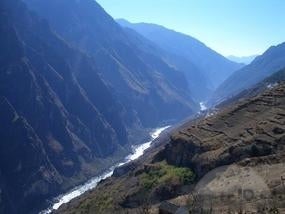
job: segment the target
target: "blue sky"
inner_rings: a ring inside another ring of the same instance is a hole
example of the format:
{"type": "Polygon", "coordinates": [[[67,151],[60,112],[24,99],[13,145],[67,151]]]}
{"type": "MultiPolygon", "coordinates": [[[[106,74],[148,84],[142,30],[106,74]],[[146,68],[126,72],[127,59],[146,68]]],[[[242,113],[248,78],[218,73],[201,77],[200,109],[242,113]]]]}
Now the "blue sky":
{"type": "Polygon", "coordinates": [[[270,46],[285,42],[285,0],[96,0],[109,14],[115,18],[124,18],[132,22],[142,22],[159,24],[174,30],[193,36],[220,53],[226,56],[230,55],[245,56],[262,53],[270,46]]]}

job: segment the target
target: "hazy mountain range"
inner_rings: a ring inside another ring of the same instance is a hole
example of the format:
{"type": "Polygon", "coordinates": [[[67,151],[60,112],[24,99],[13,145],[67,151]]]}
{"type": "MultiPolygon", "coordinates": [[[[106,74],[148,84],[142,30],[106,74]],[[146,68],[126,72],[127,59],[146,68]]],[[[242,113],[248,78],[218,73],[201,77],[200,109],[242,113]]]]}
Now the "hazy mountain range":
{"type": "Polygon", "coordinates": [[[231,56],[226,57],[230,60],[238,63],[242,63],[246,65],[250,64],[258,55],[244,56],[238,57],[240,56],[229,55],[231,56]]]}
{"type": "MultiPolygon", "coordinates": [[[[171,57],[170,63],[184,71],[190,83],[192,83],[191,78],[196,78],[197,74],[199,75],[203,75],[204,81],[206,81],[206,86],[211,90],[215,89],[219,84],[223,81],[236,70],[242,67],[243,65],[233,62],[227,59],[213,50],[209,48],[204,44],[198,40],[190,36],[165,28],[165,27],[153,24],[141,23],[133,24],[125,20],[121,19],[116,21],[123,26],[134,30],[142,35],[146,38],[153,42],[161,48],[166,51],[178,57],[178,59],[171,57]]],[[[195,85],[195,90],[201,91],[199,87],[195,85]]],[[[198,76],[197,81],[193,81],[197,83],[199,78],[198,76]]],[[[201,82],[204,88],[205,84],[201,82]]]]}
{"type": "Polygon", "coordinates": [[[225,81],[220,85],[214,93],[214,96],[212,97],[212,101],[218,102],[226,99],[256,84],[272,74],[277,71],[285,67],[285,43],[275,46],[270,47],[265,53],[258,57],[250,64],[242,68],[234,73],[225,81]]]}

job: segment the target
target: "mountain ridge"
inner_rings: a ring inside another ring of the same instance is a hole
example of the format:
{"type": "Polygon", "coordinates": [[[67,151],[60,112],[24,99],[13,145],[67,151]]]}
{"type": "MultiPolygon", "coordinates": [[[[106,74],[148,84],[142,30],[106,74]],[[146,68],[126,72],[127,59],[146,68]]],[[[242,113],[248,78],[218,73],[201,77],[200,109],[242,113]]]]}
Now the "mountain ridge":
{"type": "Polygon", "coordinates": [[[61,6],[68,4],[63,18],[59,7],[57,7],[57,2],[53,0],[48,3],[42,0],[32,0],[26,2],[30,8],[36,11],[40,16],[49,21],[52,27],[60,36],[92,57],[99,68],[99,72],[100,76],[107,85],[111,87],[112,94],[119,100],[129,113],[129,117],[130,123],[141,122],[143,126],[152,126],[156,125],[162,120],[170,120],[182,118],[187,115],[191,115],[198,110],[198,106],[192,99],[182,74],[169,66],[161,60],[159,56],[150,55],[139,48],[138,44],[131,42],[124,30],[106,13],[101,9],[99,14],[95,12],[100,6],[95,2],[91,0],[78,1],[78,2],[61,1],[61,6]],[[153,106],[165,106],[159,111],[153,106]],[[178,82],[174,81],[173,76],[181,80],[178,82]],[[58,18],[66,21],[57,22],[58,18]],[[85,23],[81,27],[78,22],[85,23]],[[63,24],[68,21],[70,26],[63,24]],[[147,100],[143,103],[142,104],[142,100],[147,100]]]}
{"type": "Polygon", "coordinates": [[[235,72],[219,86],[213,94],[213,96],[209,102],[218,102],[221,100],[229,98],[248,88],[256,84],[272,74],[277,71],[281,69],[285,66],[285,43],[282,43],[276,46],[272,46],[261,55],[255,58],[252,63],[239,70],[235,72]]]}
{"type": "Polygon", "coordinates": [[[234,71],[243,66],[239,64],[231,61],[227,59],[223,56],[208,47],[203,43],[196,39],[188,35],[172,30],[167,29],[163,26],[161,26],[154,24],[139,23],[135,24],[129,22],[125,20],[120,19],[116,21],[125,27],[133,29],[167,51],[178,55],[183,57],[187,59],[196,65],[204,74],[210,81],[211,87],[215,88],[228,76],[234,71]]]}

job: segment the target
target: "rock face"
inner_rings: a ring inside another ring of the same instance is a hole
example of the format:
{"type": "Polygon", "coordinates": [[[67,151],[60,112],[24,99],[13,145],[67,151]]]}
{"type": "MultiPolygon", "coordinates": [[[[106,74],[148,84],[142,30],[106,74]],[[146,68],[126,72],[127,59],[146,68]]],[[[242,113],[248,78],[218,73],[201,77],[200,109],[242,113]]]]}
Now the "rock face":
{"type": "Polygon", "coordinates": [[[0,130],[0,137],[1,141],[0,150],[0,160],[1,202],[0,200],[1,213],[19,213],[18,207],[25,208],[22,210],[26,211],[26,207],[30,209],[34,206],[34,203],[42,203],[43,200],[50,195],[55,193],[59,186],[63,181],[61,177],[51,163],[45,152],[44,146],[41,140],[37,135],[34,130],[24,118],[18,115],[7,99],[2,97],[0,102],[1,109],[0,114],[2,121],[2,125],[6,128],[0,130]]]}
{"type": "Polygon", "coordinates": [[[248,158],[282,154],[284,145],[284,130],[285,117],[283,108],[285,104],[285,90],[284,85],[277,86],[272,90],[267,91],[260,95],[249,100],[246,100],[233,107],[224,110],[222,114],[218,114],[210,117],[201,122],[192,125],[185,130],[181,130],[176,135],[172,136],[171,143],[167,145],[164,151],[164,155],[168,163],[181,166],[187,166],[193,169],[199,177],[204,175],[211,170],[220,166],[232,164],[248,158]]]}
{"type": "Polygon", "coordinates": [[[212,102],[215,103],[225,100],[237,94],[246,89],[248,89],[264,79],[270,76],[274,73],[285,67],[285,43],[275,46],[273,46],[266,51],[263,55],[259,56],[250,64],[233,73],[228,79],[224,81],[214,93],[212,98],[212,102]]]}
{"type": "Polygon", "coordinates": [[[281,213],[285,210],[284,190],[280,179],[284,175],[285,153],[285,94],[284,69],[257,86],[251,92],[247,91],[246,95],[223,105],[214,115],[200,118],[186,123],[172,134],[169,140],[164,139],[166,146],[162,143],[147,154],[143,159],[117,170],[115,176],[103,182],[94,190],[60,209],[57,213],[72,213],[81,211],[85,213],[92,213],[97,212],[112,213],[115,209],[117,213],[140,212],[147,210],[153,213],[158,213],[159,202],[173,198],[172,202],[180,206],[190,205],[189,209],[199,214],[202,209],[208,207],[209,203],[203,204],[205,199],[194,196],[197,191],[209,193],[214,192],[210,199],[211,203],[210,209],[215,213],[227,213],[231,211],[246,211],[254,213],[260,213],[275,210],[281,213]],[[237,193],[238,198],[242,194],[247,194],[250,189],[252,194],[261,194],[261,196],[247,201],[245,207],[241,206],[240,201],[222,200],[217,193],[237,193]],[[98,203],[106,200],[108,203],[98,203]],[[162,181],[167,180],[167,185],[162,181]],[[193,174],[187,170],[192,170],[193,174]]]}
{"type": "Polygon", "coordinates": [[[95,158],[103,158],[110,155],[119,150],[128,143],[126,128],[122,118],[123,107],[114,99],[109,90],[98,76],[96,67],[87,56],[72,48],[52,32],[46,22],[42,21],[33,13],[29,12],[24,4],[17,0],[3,0],[0,5],[0,93],[1,105],[0,112],[2,124],[0,129],[1,149],[0,179],[1,199],[1,208],[4,213],[26,213],[33,212],[43,205],[44,200],[81,182],[100,169],[95,163],[95,158]],[[94,165],[91,171],[90,165],[94,165]]]}
{"type": "Polygon", "coordinates": [[[198,110],[198,105],[193,102],[187,83],[182,73],[165,63],[160,55],[155,55],[147,50],[149,50],[143,42],[133,39],[134,36],[125,31],[93,0],[65,0],[61,1],[55,0],[48,1],[42,0],[28,0],[25,1],[30,8],[36,11],[39,15],[47,20],[55,31],[59,35],[71,44],[92,57],[99,68],[99,75],[108,86],[114,97],[118,98],[127,111],[127,122],[132,125],[138,121],[144,126],[155,126],[162,121],[182,119],[192,114],[198,110]],[[65,12],[62,13],[63,7],[65,12]]]}

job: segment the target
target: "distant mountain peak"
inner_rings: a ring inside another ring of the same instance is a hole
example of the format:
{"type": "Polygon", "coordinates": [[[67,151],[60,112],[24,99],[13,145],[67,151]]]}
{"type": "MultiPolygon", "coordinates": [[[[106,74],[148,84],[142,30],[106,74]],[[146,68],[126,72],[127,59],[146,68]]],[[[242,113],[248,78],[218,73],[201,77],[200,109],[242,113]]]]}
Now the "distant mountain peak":
{"type": "Polygon", "coordinates": [[[243,56],[239,56],[231,55],[226,57],[228,58],[228,59],[235,62],[240,63],[246,64],[247,65],[251,63],[258,55],[243,56]]]}
{"type": "Polygon", "coordinates": [[[212,102],[216,102],[221,99],[226,99],[241,92],[242,91],[249,88],[273,74],[277,71],[285,67],[285,42],[275,46],[272,46],[261,55],[257,57],[248,65],[233,73],[228,79],[224,81],[214,93],[212,98],[212,102]]]}

